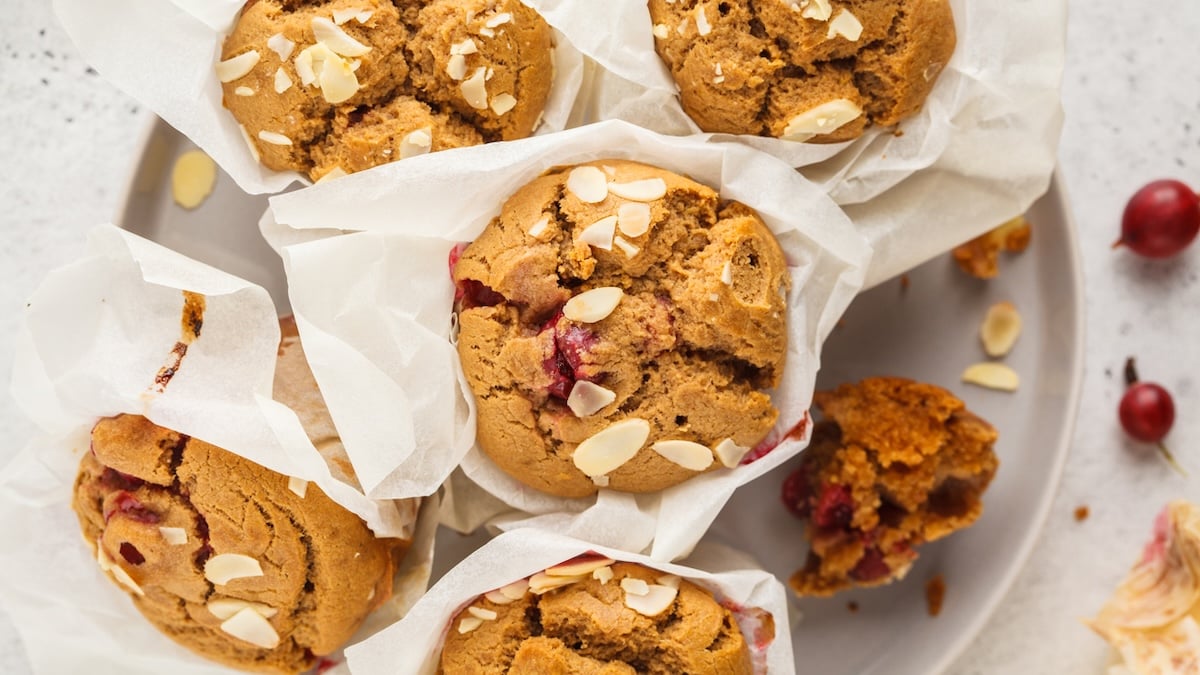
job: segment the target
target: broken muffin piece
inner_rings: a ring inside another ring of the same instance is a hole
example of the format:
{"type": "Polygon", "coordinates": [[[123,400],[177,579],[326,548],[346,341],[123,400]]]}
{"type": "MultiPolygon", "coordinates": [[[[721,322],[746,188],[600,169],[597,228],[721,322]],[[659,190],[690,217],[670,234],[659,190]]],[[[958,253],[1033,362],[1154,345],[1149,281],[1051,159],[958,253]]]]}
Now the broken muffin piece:
{"type": "Polygon", "coordinates": [[[792,576],[789,584],[798,595],[828,596],[847,588],[877,586],[902,578],[917,558],[917,547],[971,525],[982,513],[981,497],[999,466],[993,447],[998,435],[993,427],[965,409],[964,403],[940,387],[900,378],[872,378],[815,395],[815,403],[825,417],[814,429],[813,438],[800,467],[784,482],[784,505],[806,521],[810,550],[805,566],[792,576]]]}
{"type": "Polygon", "coordinates": [[[1020,253],[1026,250],[1031,240],[1031,223],[1023,216],[1018,216],[974,239],[953,249],[952,256],[962,271],[981,280],[995,278],[999,273],[999,258],[1001,252],[1020,253]]]}

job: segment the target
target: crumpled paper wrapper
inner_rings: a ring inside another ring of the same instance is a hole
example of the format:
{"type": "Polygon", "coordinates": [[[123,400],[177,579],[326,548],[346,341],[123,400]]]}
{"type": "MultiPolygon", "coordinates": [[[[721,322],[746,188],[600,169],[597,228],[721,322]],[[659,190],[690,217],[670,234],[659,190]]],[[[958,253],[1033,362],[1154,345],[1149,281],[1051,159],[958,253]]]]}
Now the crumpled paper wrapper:
{"type": "MultiPolygon", "coordinates": [[[[1024,212],[1047,189],[1054,166],[1062,120],[1060,89],[1065,60],[1066,4],[1036,0],[950,0],[956,23],[958,45],[921,112],[899,124],[900,137],[890,129],[872,129],[854,141],[838,144],[797,143],[758,136],[705,135],[717,142],[735,140],[763,150],[798,168],[833,197],[877,250],[866,280],[868,287],[899,274],[1024,212]]],[[[682,110],[671,74],[655,52],[646,0],[615,0],[603,3],[568,0],[528,0],[584,54],[601,66],[585,91],[586,119],[622,119],[668,135],[700,134],[700,130],[682,110]]],[[[712,22],[718,19],[717,0],[700,0],[712,22]]]]}
{"type": "Polygon", "coordinates": [[[430,675],[436,672],[441,646],[453,616],[478,596],[590,551],[612,559],[641,564],[694,582],[714,592],[718,600],[730,601],[740,608],[766,610],[774,620],[774,639],[762,649],[755,646],[757,628],[744,612],[736,612],[741,629],[752,648],[757,674],[788,675],[795,672],[788,619],[787,594],[781,583],[766,571],[746,568],[746,556],[726,548],[707,544],[684,566],[653,561],[645,557],[533,529],[524,529],[502,534],[463,560],[428,591],[401,622],[346,650],[349,666],[354,675],[392,675],[399,673],[430,675]]]}
{"type": "Polygon", "coordinates": [[[280,328],[267,291],[108,225],[91,230],[87,256],[50,274],[26,305],[24,326],[18,337],[12,389],[14,398],[44,432],[0,472],[0,540],[14,543],[0,550],[0,599],[12,616],[36,672],[146,672],[207,673],[230,672],[176,645],[140,616],[126,594],[99,569],[70,506],[79,460],[90,448],[90,431],[97,418],[120,413],[143,414],[155,423],[200,438],[281,473],[308,479],[345,507],[364,518],[378,535],[412,537],[413,543],[394,581],[394,597],[367,619],[360,638],[396,620],[416,601],[428,583],[438,506],[430,499],[414,524],[410,510],[366,498],[357,488],[338,481],[303,431],[295,412],[270,398],[280,328]],[[172,363],[171,351],[180,338],[184,288],[207,296],[202,328],[164,387],[154,387],[159,369],[172,363]]]}
{"type": "MultiPolygon", "coordinates": [[[[246,0],[53,0],[58,18],[87,62],[105,78],[150,109],[206,152],[249,194],[278,193],[294,182],[308,183],[306,178],[295,172],[277,172],[266,168],[256,161],[236,120],[222,105],[222,90],[214,69],[220,58],[221,44],[246,0]]],[[[552,133],[566,127],[583,78],[584,59],[559,32],[554,55],[556,75],[538,134],[552,133]]]]}
{"type": "Polygon", "coordinates": [[[771,395],[782,416],[772,437],[782,438],[807,416],[822,344],[861,285],[869,251],[840,210],[822,191],[779,161],[744,146],[662,136],[616,121],[520,141],[421,156],[275,197],[262,225],[267,238],[282,254],[288,274],[292,306],[311,365],[364,487],[373,498],[394,497],[401,477],[420,475],[422,467],[395,450],[395,440],[435,449],[451,469],[461,458],[466,480],[456,480],[443,522],[466,532],[505,511],[504,528],[534,525],[637,553],[649,549],[656,560],[676,559],[692,548],[736,488],[774,468],[805,446],[807,428],[755,463],[707,473],[660,493],[637,496],[605,490],[590,499],[560,499],[529,489],[502,472],[475,447],[475,407],[451,341],[453,288],[446,261],[456,243],[474,241],[512,193],[549,168],[611,157],[637,160],[686,174],[757,210],[778,238],[791,266],[792,290],[789,296],[789,350],[783,384],[771,395]],[[497,498],[481,499],[480,490],[497,498]]]}

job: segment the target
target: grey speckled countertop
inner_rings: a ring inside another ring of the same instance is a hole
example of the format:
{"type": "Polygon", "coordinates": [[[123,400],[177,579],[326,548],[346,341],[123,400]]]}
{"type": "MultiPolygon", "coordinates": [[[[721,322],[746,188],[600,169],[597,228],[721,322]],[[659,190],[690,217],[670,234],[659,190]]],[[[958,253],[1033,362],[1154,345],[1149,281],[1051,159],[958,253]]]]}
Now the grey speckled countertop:
{"type": "MultiPolygon", "coordinates": [[[[1172,497],[1200,498],[1200,483],[1171,473],[1162,463],[1124,442],[1114,413],[1123,387],[1119,373],[1126,356],[1138,355],[1140,366],[1174,392],[1180,415],[1170,441],[1183,462],[1200,472],[1200,371],[1200,245],[1173,262],[1151,264],[1111,250],[1126,197],[1151,178],[1175,177],[1200,187],[1200,2],[1130,3],[1119,0],[1072,0],[1064,97],[1067,120],[1060,153],[1062,171],[1081,234],[1087,286],[1088,341],[1083,401],[1073,449],[1055,506],[1032,559],[984,631],[951,670],[954,675],[1102,673],[1107,647],[1075,620],[1095,611],[1132,563],[1158,509],[1172,497]],[[1091,518],[1077,523],[1072,514],[1078,505],[1090,506],[1091,518]]],[[[11,2],[0,25],[0,172],[0,225],[6,241],[0,252],[0,380],[8,382],[19,306],[49,270],[81,254],[87,228],[111,218],[148,113],[87,69],[57,25],[47,2],[11,2]]],[[[33,432],[6,394],[0,395],[0,437],[9,438],[0,459],[19,448],[33,432]]],[[[0,612],[0,672],[18,674],[30,670],[9,619],[0,612]]]]}

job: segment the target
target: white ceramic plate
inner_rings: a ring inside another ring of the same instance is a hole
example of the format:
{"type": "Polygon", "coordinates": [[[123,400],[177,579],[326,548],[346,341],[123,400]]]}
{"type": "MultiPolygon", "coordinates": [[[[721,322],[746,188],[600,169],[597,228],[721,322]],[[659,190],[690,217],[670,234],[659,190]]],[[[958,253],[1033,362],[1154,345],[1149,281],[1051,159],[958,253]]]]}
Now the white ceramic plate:
{"type": "MultiPolygon", "coordinates": [[[[1079,396],[1083,350],[1082,284],[1075,233],[1058,180],[1028,214],[1035,227],[1034,244],[1022,255],[1005,257],[999,279],[984,283],[967,277],[945,255],[910,272],[907,291],[895,280],[860,295],[826,346],[820,384],[825,387],[876,375],[904,376],[946,386],[1001,431],[999,472],[985,498],[985,515],[973,528],[922,549],[920,560],[905,580],[882,589],[845,593],[833,599],[797,601],[792,629],[798,672],[825,675],[928,675],[944,671],[973,638],[1004,595],[1029,554],[1047,515],[1067,453],[1079,396]],[[1006,362],[1020,373],[1023,384],[1015,394],[991,392],[958,383],[963,368],[984,358],[976,332],[986,309],[1000,299],[1015,302],[1024,320],[1024,333],[1006,362]],[[936,619],[927,614],[924,585],[935,574],[943,574],[947,588],[943,611],[936,619]]],[[[267,200],[242,194],[230,178],[220,174],[214,194],[197,210],[188,212],[172,204],[169,175],[175,157],[193,146],[165,123],[157,122],[150,127],[116,224],[267,288],[283,314],[289,308],[281,263],[259,235],[257,224],[267,200]]],[[[781,507],[780,486],[795,462],[742,489],[723,512],[707,536],[748,552],[784,581],[804,559],[803,526],[781,507]]],[[[444,532],[439,537],[435,579],[485,538],[444,532]]]]}

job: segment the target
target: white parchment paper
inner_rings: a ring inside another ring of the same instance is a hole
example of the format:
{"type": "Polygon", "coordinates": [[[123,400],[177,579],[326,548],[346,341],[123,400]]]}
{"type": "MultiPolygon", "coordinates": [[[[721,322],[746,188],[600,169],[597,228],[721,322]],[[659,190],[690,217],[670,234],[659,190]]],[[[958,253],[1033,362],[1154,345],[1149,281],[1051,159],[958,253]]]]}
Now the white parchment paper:
{"type": "Polygon", "coordinates": [[[341,504],[364,518],[379,535],[412,537],[413,543],[396,577],[394,597],[369,618],[360,638],[398,619],[426,588],[438,509],[431,499],[415,523],[410,510],[366,498],[357,488],[336,480],[305,434],[295,412],[270,398],[279,334],[276,312],[265,290],[184,257],[113,226],[91,230],[86,257],[51,273],[29,300],[17,346],[12,387],[14,399],[43,430],[0,474],[0,549],[0,600],[13,617],[36,673],[210,673],[227,671],[175,645],[140,616],[124,591],[104,577],[82,536],[71,506],[72,488],[80,459],[89,448],[91,428],[98,417],[120,413],[142,414],[158,424],[213,443],[276,471],[310,480],[341,504]],[[180,336],[184,289],[207,296],[202,330],[161,393],[150,387],[180,336]]]}
{"type": "MultiPolygon", "coordinates": [[[[866,281],[869,286],[896,275],[1023,212],[1047,188],[1054,165],[1063,116],[1059,97],[1065,58],[1066,2],[1038,0],[950,0],[957,30],[958,45],[921,112],[900,124],[901,137],[889,129],[873,129],[855,141],[833,145],[797,143],[753,136],[705,135],[717,142],[736,140],[771,153],[801,170],[842,205],[877,251],[866,281]]],[[[622,119],[670,135],[698,134],[700,130],[682,110],[670,72],[656,54],[646,0],[615,0],[603,3],[568,0],[528,0],[599,67],[586,90],[587,119],[622,119]]],[[[696,0],[713,23],[721,21],[717,0],[696,0]]]]}
{"type": "MultiPolygon", "coordinates": [[[[729,549],[707,545],[701,553],[706,566],[704,571],[678,565],[652,561],[648,558],[537,530],[522,529],[503,534],[476,551],[445,575],[410,611],[404,620],[347,650],[348,663],[354,675],[430,675],[436,671],[441,646],[453,615],[480,595],[585,553],[592,552],[620,561],[637,563],[688,579],[714,592],[719,600],[729,601],[741,607],[761,609],[771,614],[775,625],[775,639],[762,650],[755,650],[756,672],[783,675],[794,673],[794,662],[790,639],[786,591],[777,579],[762,570],[740,568],[745,558],[729,549]]],[[[754,627],[743,624],[742,629],[748,643],[753,644],[754,627]]]]}
{"type": "MultiPolygon", "coordinates": [[[[222,89],[214,71],[224,38],[246,0],[52,0],[59,19],[88,64],[123,91],[145,105],[210,155],[248,194],[277,193],[293,182],[308,182],[299,173],[272,171],[257,163],[234,117],[222,105],[222,89]]],[[[538,134],[551,133],[566,127],[583,78],[583,58],[567,39],[556,32],[555,79],[538,134]]]]}
{"type": "Polygon", "coordinates": [[[640,497],[604,490],[591,499],[563,499],[536,492],[511,479],[474,447],[475,416],[472,399],[450,340],[453,288],[446,261],[456,243],[474,241],[510,194],[551,167],[607,158],[633,159],[684,173],[756,209],[779,239],[790,264],[793,284],[789,300],[789,350],[783,383],[771,396],[782,415],[774,436],[781,437],[801,420],[809,407],[822,343],[859,288],[870,252],[843,214],[824,193],[780,161],[744,146],[657,135],[623,122],[607,122],[542,137],[418,157],[273,198],[262,225],[267,238],[282,252],[288,273],[292,305],[309,360],[364,487],[375,498],[392,497],[408,481],[437,476],[443,481],[461,458],[466,480],[456,481],[444,522],[466,532],[506,510],[503,528],[535,524],[599,544],[637,552],[650,550],[656,560],[673,560],[690,550],[734,491],[799,451],[808,437],[784,440],[774,452],[752,464],[702,475],[664,492],[640,497]],[[410,444],[406,451],[396,451],[396,438],[410,444]],[[479,488],[497,498],[479,500],[479,488]],[[415,453],[415,448],[433,448],[438,452],[415,453]]]}

